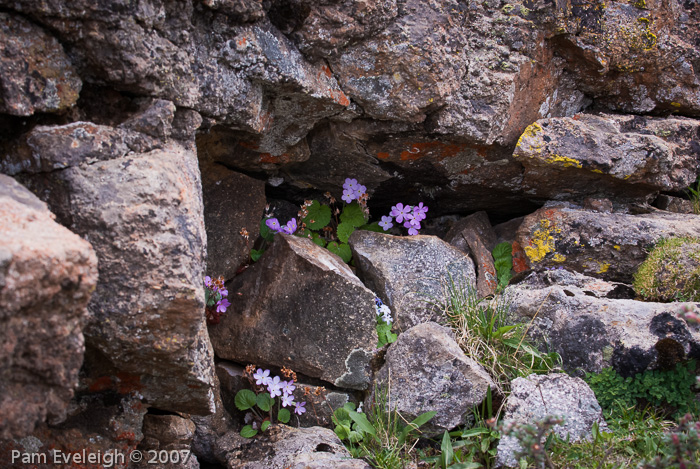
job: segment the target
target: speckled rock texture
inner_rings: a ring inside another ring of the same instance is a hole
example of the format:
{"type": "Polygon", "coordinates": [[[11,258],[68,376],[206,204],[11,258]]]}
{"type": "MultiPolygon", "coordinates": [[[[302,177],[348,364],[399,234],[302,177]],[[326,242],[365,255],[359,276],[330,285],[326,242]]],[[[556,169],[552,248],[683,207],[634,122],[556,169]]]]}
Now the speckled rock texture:
{"type": "Polygon", "coordinates": [[[646,213],[634,214],[618,211],[607,213],[583,209],[575,205],[563,203],[548,203],[541,209],[525,217],[516,234],[516,239],[525,252],[531,268],[562,267],[599,278],[630,283],[638,267],[647,257],[649,248],[662,238],[674,236],[693,236],[700,232],[700,216],[671,213],[647,208],[646,213]]]}
{"type": "Polygon", "coordinates": [[[496,386],[486,371],[474,360],[466,356],[454,339],[450,329],[431,322],[427,322],[416,326],[399,335],[398,340],[389,347],[385,357],[385,363],[376,376],[376,387],[365,404],[365,408],[369,408],[373,402],[385,399],[408,423],[423,413],[433,411],[438,412],[431,420],[420,428],[421,433],[427,437],[440,435],[445,431],[469,422],[473,408],[481,403],[485,397],[489,386],[496,391],[496,386]],[[375,395],[380,392],[382,397],[375,395]]]}
{"type": "Polygon", "coordinates": [[[602,197],[616,195],[620,198],[642,198],[657,191],[678,192],[695,181],[700,153],[700,121],[681,118],[653,118],[638,116],[580,113],[575,116],[539,120],[528,127],[518,141],[513,156],[525,166],[524,185],[530,194],[553,199],[569,197],[573,195],[602,197]]]}
{"type": "Polygon", "coordinates": [[[277,234],[273,243],[259,260],[227,285],[230,294],[235,300],[219,324],[210,326],[209,331],[216,356],[241,363],[281,367],[286,366],[297,372],[329,382],[339,387],[354,389],[367,389],[370,381],[370,362],[377,343],[375,297],[340,258],[307,239],[289,235],[277,234]]]}
{"type": "MultiPolygon", "coordinates": [[[[503,425],[507,426],[520,423],[527,424],[549,416],[564,417],[564,423],[554,427],[554,432],[563,439],[574,442],[590,438],[592,424],[597,423],[601,432],[607,431],[607,425],[603,417],[601,409],[592,390],[582,379],[562,374],[533,375],[523,378],[516,378],[511,385],[511,393],[506,402],[503,425]]],[[[514,436],[503,436],[499,441],[496,467],[518,467],[518,463],[513,454],[522,449],[514,436]]]]}
{"type": "Polygon", "coordinates": [[[511,312],[517,322],[533,322],[528,334],[545,349],[561,354],[564,370],[579,377],[611,366],[624,376],[630,376],[650,368],[668,368],[684,358],[700,359],[700,330],[697,325],[690,325],[677,314],[686,306],[697,312],[700,308],[694,303],[652,303],[633,300],[634,292],[629,286],[605,281],[560,269],[531,274],[520,283],[508,287],[505,293],[511,302],[511,312]]]}
{"type": "Polygon", "coordinates": [[[361,278],[391,309],[396,330],[405,331],[418,324],[426,322],[444,322],[440,308],[436,305],[445,300],[446,290],[452,281],[457,285],[475,287],[476,275],[473,262],[467,255],[436,237],[419,235],[404,237],[366,231],[356,231],[351,235],[349,242],[361,278]]]}
{"type": "Polygon", "coordinates": [[[65,420],[69,402],[78,383],[78,373],[82,364],[85,347],[82,331],[89,319],[88,302],[97,282],[97,258],[90,244],[54,221],[54,216],[40,200],[25,188],[8,176],[0,174],[0,303],[0,392],[0,439],[26,436],[39,424],[45,421],[58,422],[65,420]]]}

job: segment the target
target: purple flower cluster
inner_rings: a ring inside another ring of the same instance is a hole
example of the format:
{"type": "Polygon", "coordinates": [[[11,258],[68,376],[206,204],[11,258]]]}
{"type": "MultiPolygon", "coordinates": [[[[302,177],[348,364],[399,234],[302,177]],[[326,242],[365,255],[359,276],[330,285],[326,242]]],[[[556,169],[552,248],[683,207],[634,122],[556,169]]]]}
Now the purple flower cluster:
{"type": "Polygon", "coordinates": [[[294,399],[293,392],[296,388],[293,379],[286,381],[281,381],[279,376],[270,377],[270,370],[268,369],[264,370],[260,368],[253,374],[253,377],[256,381],[256,385],[261,386],[266,386],[271,398],[282,396],[282,406],[285,407],[295,406],[294,412],[299,415],[300,415],[306,412],[305,406],[306,402],[295,402],[294,399]]]}
{"type": "Polygon", "coordinates": [[[426,218],[426,214],[429,208],[421,202],[417,205],[413,206],[400,203],[392,207],[392,209],[389,216],[382,216],[382,220],[378,223],[385,231],[389,230],[393,225],[394,220],[408,229],[408,235],[417,235],[421,226],[420,222],[426,218]]]}
{"type": "Polygon", "coordinates": [[[359,184],[356,179],[346,178],[345,182],[343,185],[343,194],[341,198],[345,202],[349,204],[354,200],[359,200],[362,195],[366,193],[366,186],[359,184]]]}
{"type": "Polygon", "coordinates": [[[280,232],[285,233],[290,235],[295,233],[297,229],[297,222],[294,218],[289,220],[286,225],[280,225],[279,221],[275,218],[271,218],[265,221],[268,228],[274,232],[280,232]]]}
{"type": "Polygon", "coordinates": [[[224,286],[222,276],[216,279],[206,276],[204,281],[206,289],[206,294],[207,306],[212,306],[216,305],[216,313],[225,313],[227,308],[232,304],[224,297],[228,296],[228,291],[224,286]]]}

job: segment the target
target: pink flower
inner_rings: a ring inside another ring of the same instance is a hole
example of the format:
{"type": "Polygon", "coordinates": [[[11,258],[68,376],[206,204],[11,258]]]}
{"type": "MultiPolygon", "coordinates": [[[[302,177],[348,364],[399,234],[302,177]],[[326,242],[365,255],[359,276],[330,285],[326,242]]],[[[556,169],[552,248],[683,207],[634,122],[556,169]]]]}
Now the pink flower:
{"type": "Polygon", "coordinates": [[[306,412],[305,405],[307,403],[303,402],[300,402],[302,403],[297,402],[295,405],[295,409],[294,412],[299,415],[300,415],[306,412]]]}

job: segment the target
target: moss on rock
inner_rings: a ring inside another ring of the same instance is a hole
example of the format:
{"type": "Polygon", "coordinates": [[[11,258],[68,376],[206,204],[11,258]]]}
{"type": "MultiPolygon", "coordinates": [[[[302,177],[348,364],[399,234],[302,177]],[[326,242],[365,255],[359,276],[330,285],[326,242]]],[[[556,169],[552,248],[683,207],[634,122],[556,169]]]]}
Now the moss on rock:
{"type": "Polygon", "coordinates": [[[659,242],[640,266],[634,277],[634,289],[637,294],[644,299],[652,301],[700,301],[700,238],[687,236],[664,239],[659,242]]]}

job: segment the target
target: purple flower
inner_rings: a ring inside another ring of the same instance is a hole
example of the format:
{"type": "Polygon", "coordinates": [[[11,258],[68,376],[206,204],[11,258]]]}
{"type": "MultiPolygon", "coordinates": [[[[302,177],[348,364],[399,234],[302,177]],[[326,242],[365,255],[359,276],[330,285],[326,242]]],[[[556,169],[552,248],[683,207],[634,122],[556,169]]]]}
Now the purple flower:
{"type": "Polygon", "coordinates": [[[297,224],[296,219],[292,218],[294,219],[289,220],[287,224],[281,228],[281,231],[287,234],[292,234],[296,231],[297,227],[297,224]]]}
{"type": "Polygon", "coordinates": [[[392,210],[390,213],[391,216],[395,217],[398,223],[402,223],[407,215],[411,215],[412,207],[408,205],[404,206],[402,203],[398,203],[396,206],[392,206],[392,210]]]}
{"type": "Polygon", "coordinates": [[[343,194],[341,198],[344,202],[349,203],[351,203],[355,198],[355,193],[352,189],[347,189],[343,191],[343,194]]]}
{"type": "Polygon", "coordinates": [[[282,406],[285,407],[294,405],[294,396],[292,395],[284,395],[282,398],[282,406]]]}
{"type": "Polygon", "coordinates": [[[222,296],[223,297],[228,296],[228,290],[225,288],[224,288],[220,290],[219,291],[222,296]]]}
{"type": "Polygon", "coordinates": [[[306,412],[305,406],[306,402],[300,402],[302,403],[297,402],[295,405],[295,409],[294,412],[299,415],[300,415],[306,412]]]}
{"type": "Polygon", "coordinates": [[[225,313],[227,308],[232,304],[226,299],[222,299],[218,301],[216,311],[220,313],[225,313]]]}
{"type": "Polygon", "coordinates": [[[294,382],[290,380],[291,381],[282,381],[280,384],[282,390],[285,395],[291,395],[296,388],[297,387],[293,384],[294,382]]]}
{"type": "Polygon", "coordinates": [[[413,214],[416,219],[420,221],[425,219],[428,208],[426,205],[425,207],[421,201],[418,205],[414,206],[413,210],[413,214]]]}
{"type": "Polygon", "coordinates": [[[406,228],[412,228],[419,229],[421,228],[420,221],[416,219],[413,217],[409,218],[407,218],[403,225],[406,228]]]}
{"type": "Polygon", "coordinates": [[[382,221],[378,223],[383,229],[385,231],[389,230],[393,225],[392,220],[393,222],[393,218],[390,216],[382,216],[381,220],[382,221]]]}
{"type": "Polygon", "coordinates": [[[277,232],[281,229],[279,221],[275,218],[271,218],[265,221],[266,224],[270,230],[277,232]]]}
{"type": "Polygon", "coordinates": [[[271,380],[270,376],[269,378],[270,370],[265,370],[259,369],[253,374],[253,378],[257,379],[256,380],[256,385],[267,385],[270,380],[271,382],[271,380]]]}
{"type": "Polygon", "coordinates": [[[346,178],[346,179],[343,185],[343,189],[353,192],[358,188],[358,182],[356,179],[346,178]]]}
{"type": "Polygon", "coordinates": [[[269,391],[271,397],[273,398],[282,394],[280,383],[280,379],[279,376],[275,376],[275,377],[271,379],[268,383],[268,393],[269,391]]]}
{"type": "Polygon", "coordinates": [[[211,287],[212,284],[212,280],[210,276],[206,276],[204,282],[205,280],[205,286],[207,287],[211,287]]]}
{"type": "Polygon", "coordinates": [[[365,193],[367,189],[366,186],[358,184],[356,189],[355,191],[357,198],[358,198],[365,193]]]}
{"type": "Polygon", "coordinates": [[[408,234],[411,235],[417,235],[419,234],[418,230],[412,227],[408,229],[408,234]]]}

